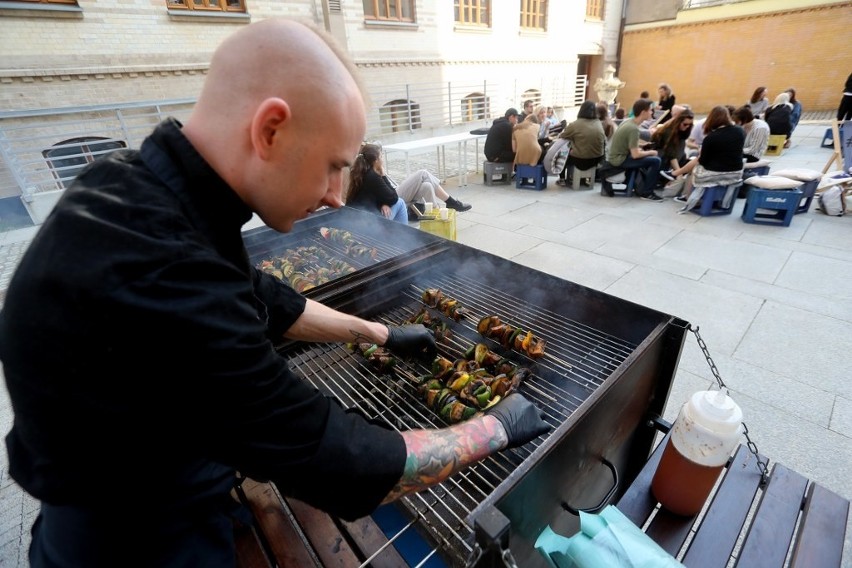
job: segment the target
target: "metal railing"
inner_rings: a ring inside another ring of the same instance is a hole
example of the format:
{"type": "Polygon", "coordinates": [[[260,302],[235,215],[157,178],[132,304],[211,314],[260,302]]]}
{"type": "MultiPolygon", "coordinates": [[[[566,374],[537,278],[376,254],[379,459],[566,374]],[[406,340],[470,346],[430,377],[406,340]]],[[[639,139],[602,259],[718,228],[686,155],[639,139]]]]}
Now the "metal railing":
{"type": "MultiPolygon", "coordinates": [[[[26,203],[39,193],[64,189],[85,164],[118,147],[137,148],[158,122],[169,116],[185,121],[194,104],[194,98],[161,101],[0,112],[0,197],[20,194],[26,203]]],[[[387,143],[440,134],[456,129],[485,127],[509,107],[520,107],[523,99],[534,98],[537,102],[560,109],[575,108],[583,101],[587,82],[586,76],[569,76],[542,78],[538,84],[511,82],[474,81],[439,84],[410,84],[382,86],[370,92],[371,105],[366,138],[387,143]]]]}

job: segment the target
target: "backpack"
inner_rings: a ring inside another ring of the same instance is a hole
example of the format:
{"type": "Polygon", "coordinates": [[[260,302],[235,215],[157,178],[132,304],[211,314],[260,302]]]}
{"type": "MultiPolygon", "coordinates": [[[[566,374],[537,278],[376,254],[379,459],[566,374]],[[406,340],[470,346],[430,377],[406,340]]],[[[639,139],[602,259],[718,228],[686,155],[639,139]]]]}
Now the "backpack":
{"type": "Polygon", "coordinates": [[[550,144],[543,160],[543,164],[546,172],[550,175],[558,176],[563,170],[565,166],[569,152],[569,140],[560,138],[550,144]]]}
{"type": "Polygon", "coordinates": [[[844,197],[844,190],[837,184],[826,189],[818,195],[818,207],[825,214],[833,216],[841,216],[845,214],[846,210],[846,205],[844,197]]]}

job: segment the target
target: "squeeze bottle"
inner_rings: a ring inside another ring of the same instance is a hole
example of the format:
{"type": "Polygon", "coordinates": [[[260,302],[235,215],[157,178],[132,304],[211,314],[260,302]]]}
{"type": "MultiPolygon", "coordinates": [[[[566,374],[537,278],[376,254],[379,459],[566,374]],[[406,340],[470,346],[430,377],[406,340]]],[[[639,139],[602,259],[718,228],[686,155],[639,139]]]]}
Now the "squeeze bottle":
{"type": "Polygon", "coordinates": [[[741,409],[724,391],[700,391],[693,394],[683,406],[671,430],[671,434],[652,482],[652,493],[663,507],[675,514],[690,516],[697,514],[702,508],[724,466],[740,440],[743,429],[741,409]]]}

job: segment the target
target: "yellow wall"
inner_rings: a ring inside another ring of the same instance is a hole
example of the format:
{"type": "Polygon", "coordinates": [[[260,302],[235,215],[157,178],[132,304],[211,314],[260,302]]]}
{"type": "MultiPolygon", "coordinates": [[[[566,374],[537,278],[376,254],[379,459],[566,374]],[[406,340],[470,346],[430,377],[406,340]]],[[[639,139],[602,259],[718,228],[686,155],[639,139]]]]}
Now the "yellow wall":
{"type": "Polygon", "coordinates": [[[704,113],[717,104],[741,105],[747,101],[757,86],[768,86],[770,101],[788,86],[795,88],[805,111],[837,109],[845,81],[852,71],[852,49],[848,48],[852,25],[852,2],[837,2],[817,6],[762,13],[739,14],[702,8],[703,22],[694,11],[681,12],[676,20],[662,24],[630,26],[625,30],[618,76],[626,85],[619,94],[618,100],[623,107],[630,107],[642,90],[648,90],[656,101],[658,83],[665,82],[671,85],[678,103],[688,103],[696,112],[704,113]]]}

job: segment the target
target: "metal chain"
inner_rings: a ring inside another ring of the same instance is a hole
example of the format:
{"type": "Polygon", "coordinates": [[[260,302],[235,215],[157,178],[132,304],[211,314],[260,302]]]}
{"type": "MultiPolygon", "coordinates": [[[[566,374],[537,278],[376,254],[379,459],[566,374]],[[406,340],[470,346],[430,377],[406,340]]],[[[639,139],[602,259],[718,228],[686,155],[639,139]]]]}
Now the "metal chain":
{"type": "MultiPolygon", "coordinates": [[[[693,328],[691,324],[688,324],[687,330],[693,332],[714,377],[720,388],[729,391],[729,389],[722,379],[718,369],[709,352],[708,347],[699,333],[699,325],[693,328]]],[[[761,459],[757,446],[752,440],[749,434],[749,430],[744,420],[742,424],[748,448],[755,457],[757,461],[758,468],[761,473],[761,486],[767,483],[769,474],[768,469],[768,460],[761,459]]]]}

